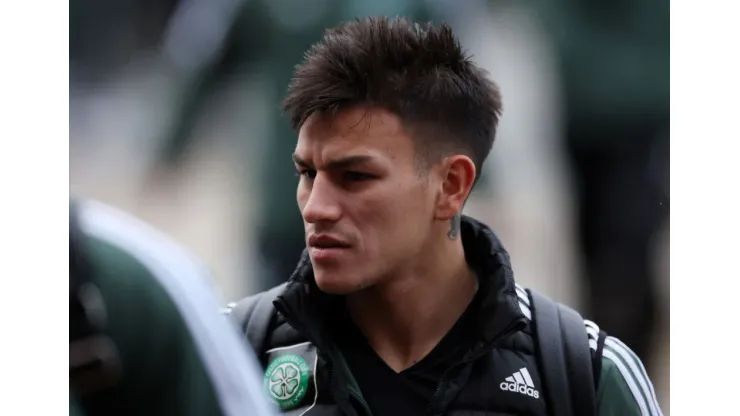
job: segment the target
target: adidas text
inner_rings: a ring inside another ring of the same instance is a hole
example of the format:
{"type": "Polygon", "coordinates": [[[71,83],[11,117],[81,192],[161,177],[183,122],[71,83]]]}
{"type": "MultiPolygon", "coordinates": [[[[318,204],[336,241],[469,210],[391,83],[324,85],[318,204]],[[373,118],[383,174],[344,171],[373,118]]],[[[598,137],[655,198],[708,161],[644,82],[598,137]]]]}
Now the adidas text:
{"type": "Polygon", "coordinates": [[[515,372],[512,376],[506,377],[505,381],[500,384],[500,388],[504,391],[516,392],[538,399],[540,393],[536,390],[531,376],[526,368],[522,368],[515,372]]]}
{"type": "Polygon", "coordinates": [[[500,384],[500,388],[505,391],[509,391],[516,392],[527,395],[536,399],[539,398],[539,392],[532,388],[528,387],[524,385],[518,385],[515,383],[511,383],[503,382],[500,384]]]}

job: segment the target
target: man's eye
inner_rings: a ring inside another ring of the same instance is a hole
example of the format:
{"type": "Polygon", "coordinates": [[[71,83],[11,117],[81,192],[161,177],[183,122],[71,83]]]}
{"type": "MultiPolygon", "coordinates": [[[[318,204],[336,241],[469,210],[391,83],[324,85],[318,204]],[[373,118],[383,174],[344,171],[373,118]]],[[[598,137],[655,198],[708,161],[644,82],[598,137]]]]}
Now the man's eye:
{"type": "Polygon", "coordinates": [[[345,180],[352,181],[362,181],[371,179],[375,176],[368,174],[359,172],[349,171],[344,173],[344,176],[345,180]]]}
{"type": "Polygon", "coordinates": [[[297,174],[300,176],[303,176],[309,179],[314,179],[316,176],[316,170],[310,169],[304,169],[300,170],[297,170],[297,174]]]}

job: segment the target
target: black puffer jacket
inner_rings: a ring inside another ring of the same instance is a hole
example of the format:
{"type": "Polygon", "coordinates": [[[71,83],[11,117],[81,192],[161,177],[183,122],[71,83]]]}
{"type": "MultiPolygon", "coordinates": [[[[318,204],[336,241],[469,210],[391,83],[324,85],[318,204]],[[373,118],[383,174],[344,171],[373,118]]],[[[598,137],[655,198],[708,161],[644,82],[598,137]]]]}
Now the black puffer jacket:
{"type": "MultiPolygon", "coordinates": [[[[440,380],[437,391],[428,408],[429,415],[547,415],[547,410],[529,318],[528,300],[522,289],[515,284],[507,253],[491,230],[473,219],[464,217],[462,223],[462,238],[468,263],[477,270],[480,281],[475,322],[477,329],[476,342],[440,380]]],[[[343,357],[330,335],[332,305],[339,297],[322,293],[315,284],[309,259],[306,252],[288,283],[231,305],[231,314],[238,322],[266,368],[265,380],[266,392],[288,414],[302,415],[309,409],[307,415],[367,415],[371,414],[343,357]]]]}

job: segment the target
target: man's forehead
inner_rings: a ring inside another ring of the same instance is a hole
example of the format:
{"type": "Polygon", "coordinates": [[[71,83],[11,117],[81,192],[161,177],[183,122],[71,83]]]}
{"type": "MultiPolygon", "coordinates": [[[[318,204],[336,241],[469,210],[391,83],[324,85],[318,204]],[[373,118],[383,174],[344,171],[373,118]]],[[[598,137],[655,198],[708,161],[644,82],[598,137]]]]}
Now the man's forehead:
{"type": "Polygon", "coordinates": [[[383,109],[363,106],[346,109],[335,114],[316,112],[309,117],[299,131],[299,138],[314,140],[336,137],[352,140],[362,140],[362,139],[405,134],[401,119],[394,114],[383,109]]]}
{"type": "Polygon", "coordinates": [[[361,108],[355,108],[341,112],[337,115],[315,114],[308,118],[300,130],[295,152],[294,161],[308,161],[312,159],[327,159],[324,163],[334,160],[350,158],[357,163],[370,163],[384,159],[393,159],[405,151],[403,147],[411,147],[410,138],[406,139],[406,135],[398,117],[384,110],[361,108]]]}

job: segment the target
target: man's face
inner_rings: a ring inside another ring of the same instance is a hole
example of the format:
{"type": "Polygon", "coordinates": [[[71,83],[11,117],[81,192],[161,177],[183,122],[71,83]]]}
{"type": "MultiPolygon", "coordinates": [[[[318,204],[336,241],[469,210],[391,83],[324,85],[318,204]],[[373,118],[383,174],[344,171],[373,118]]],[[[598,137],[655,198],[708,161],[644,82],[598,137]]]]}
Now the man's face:
{"type": "Polygon", "coordinates": [[[376,109],[357,108],[344,111],[333,117],[314,114],[301,127],[294,157],[296,167],[301,174],[297,192],[297,200],[304,220],[307,243],[318,286],[327,293],[348,294],[377,284],[390,275],[410,265],[410,261],[422,250],[434,221],[435,187],[429,175],[420,174],[415,163],[414,141],[404,130],[399,118],[388,112],[376,109]]]}

